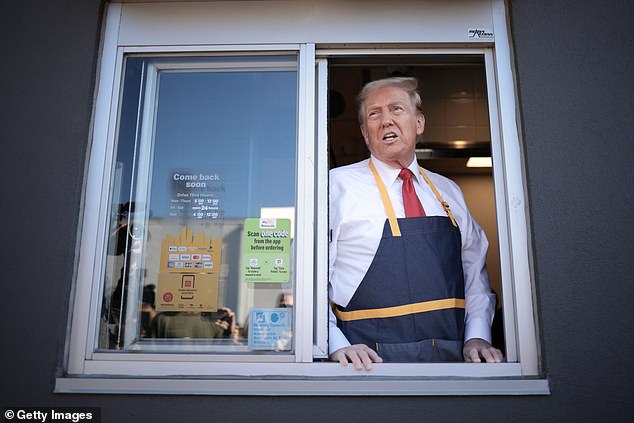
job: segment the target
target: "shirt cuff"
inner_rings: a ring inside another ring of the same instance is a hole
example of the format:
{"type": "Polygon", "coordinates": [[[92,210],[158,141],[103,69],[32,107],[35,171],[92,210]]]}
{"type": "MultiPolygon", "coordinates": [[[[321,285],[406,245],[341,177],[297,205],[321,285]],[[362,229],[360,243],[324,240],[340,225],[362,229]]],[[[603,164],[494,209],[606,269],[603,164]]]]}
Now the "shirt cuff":
{"type": "Polygon", "coordinates": [[[336,326],[331,325],[329,329],[329,355],[334,352],[341,348],[346,347],[351,345],[350,343],[340,329],[336,326]]]}
{"type": "Polygon", "coordinates": [[[479,338],[491,343],[491,332],[490,325],[486,319],[480,318],[473,318],[468,321],[465,326],[465,334],[464,338],[465,342],[473,338],[479,338]]]}

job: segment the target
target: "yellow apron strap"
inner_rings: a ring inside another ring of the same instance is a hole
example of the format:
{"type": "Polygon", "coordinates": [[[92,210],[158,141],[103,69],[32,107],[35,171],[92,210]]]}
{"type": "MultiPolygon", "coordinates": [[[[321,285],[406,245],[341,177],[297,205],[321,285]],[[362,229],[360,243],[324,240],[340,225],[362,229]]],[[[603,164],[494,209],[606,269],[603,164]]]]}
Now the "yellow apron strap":
{"type": "Polygon", "coordinates": [[[458,226],[451,211],[448,203],[444,201],[442,197],[434,185],[429,178],[424,172],[422,167],[419,166],[419,171],[421,175],[425,180],[432,190],[434,194],[438,200],[441,204],[445,212],[448,216],[452,222],[453,226],[457,228],[458,226]]]}
{"type": "Polygon", "coordinates": [[[350,321],[377,318],[385,318],[396,317],[425,312],[455,308],[465,308],[465,300],[458,298],[449,298],[447,299],[435,300],[397,306],[373,309],[356,310],[347,312],[339,310],[336,305],[332,305],[333,312],[340,321],[350,321]]]}
{"type": "Polygon", "coordinates": [[[376,169],[371,160],[370,159],[369,165],[374,175],[385,209],[391,229],[393,237],[400,237],[401,235],[400,228],[394,211],[385,186],[380,177],[376,169]]]}
{"type": "MultiPolygon", "coordinates": [[[[393,236],[401,236],[400,228],[386,188],[371,160],[369,162],[369,166],[373,173],[384,205],[393,236]]],[[[419,165],[419,171],[421,175],[432,190],[434,194],[442,206],[445,212],[450,219],[454,227],[459,228],[448,203],[444,201],[444,200],[437,189],[419,165]]]]}

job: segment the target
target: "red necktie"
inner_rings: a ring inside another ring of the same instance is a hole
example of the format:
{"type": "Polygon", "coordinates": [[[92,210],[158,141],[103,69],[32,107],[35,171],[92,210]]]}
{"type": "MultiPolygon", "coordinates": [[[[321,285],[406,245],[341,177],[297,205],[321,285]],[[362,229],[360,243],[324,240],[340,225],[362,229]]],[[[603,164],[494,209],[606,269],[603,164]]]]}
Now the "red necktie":
{"type": "Polygon", "coordinates": [[[424,209],[415,191],[412,179],[412,173],[408,168],[403,168],[399,174],[399,178],[403,180],[402,189],[402,194],[406,218],[413,217],[426,216],[424,209]]]}

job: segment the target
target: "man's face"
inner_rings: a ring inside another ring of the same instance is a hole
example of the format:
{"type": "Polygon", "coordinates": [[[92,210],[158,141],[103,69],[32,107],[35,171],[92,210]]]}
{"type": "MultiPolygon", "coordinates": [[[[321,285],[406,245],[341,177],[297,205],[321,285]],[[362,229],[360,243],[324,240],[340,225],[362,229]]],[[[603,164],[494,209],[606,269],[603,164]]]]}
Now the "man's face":
{"type": "Polygon", "coordinates": [[[394,167],[405,167],[409,165],[414,157],[417,136],[424,132],[424,116],[416,110],[407,92],[397,87],[384,87],[372,91],[365,102],[364,120],[365,124],[361,125],[361,130],[367,146],[372,154],[380,160],[394,167]]]}

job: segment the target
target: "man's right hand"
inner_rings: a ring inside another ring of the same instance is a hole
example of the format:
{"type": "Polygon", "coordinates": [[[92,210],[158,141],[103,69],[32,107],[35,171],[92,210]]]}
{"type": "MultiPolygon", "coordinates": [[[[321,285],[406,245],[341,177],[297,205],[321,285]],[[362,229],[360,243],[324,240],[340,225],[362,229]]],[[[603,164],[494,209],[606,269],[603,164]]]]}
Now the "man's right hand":
{"type": "Polygon", "coordinates": [[[330,354],[330,361],[339,361],[342,366],[347,366],[350,361],[356,370],[372,370],[372,362],[379,363],[383,362],[383,359],[373,350],[366,345],[362,344],[353,345],[341,348],[330,354]]]}

